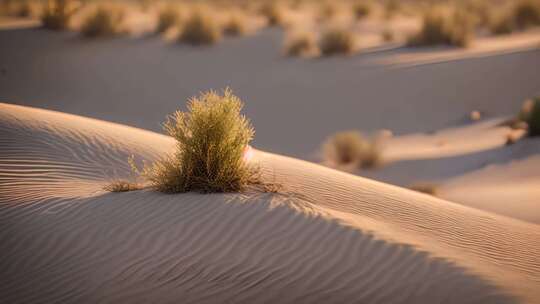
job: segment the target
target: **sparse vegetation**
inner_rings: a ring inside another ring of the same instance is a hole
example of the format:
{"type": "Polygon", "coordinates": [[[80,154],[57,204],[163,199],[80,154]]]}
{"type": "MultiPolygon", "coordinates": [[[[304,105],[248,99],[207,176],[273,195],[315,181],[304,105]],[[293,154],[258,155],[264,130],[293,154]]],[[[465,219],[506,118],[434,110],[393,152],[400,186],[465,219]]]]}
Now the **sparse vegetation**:
{"type": "Polygon", "coordinates": [[[143,189],[143,186],[137,183],[132,182],[125,180],[113,180],[112,182],[106,185],[103,189],[110,192],[125,192],[139,190],[143,189]]]}
{"type": "MultiPolygon", "coordinates": [[[[165,132],[174,138],[177,144],[174,153],[143,168],[141,175],[148,180],[153,188],[161,192],[172,193],[195,191],[206,193],[211,192],[236,192],[244,189],[251,184],[261,184],[257,168],[249,164],[243,156],[255,132],[248,119],[241,115],[242,101],[227,88],[222,96],[212,91],[201,94],[197,97],[193,97],[188,104],[188,112],[178,111],[169,117],[164,125],[165,132]]],[[[133,170],[138,171],[132,160],[133,170]]]]}
{"type": "Polygon", "coordinates": [[[354,16],[358,19],[362,19],[367,17],[371,12],[371,5],[365,2],[359,2],[355,4],[354,4],[352,9],[353,9],[354,16]]]}
{"type": "Polygon", "coordinates": [[[276,1],[273,1],[266,3],[261,7],[260,12],[267,20],[269,26],[283,25],[285,21],[285,13],[284,9],[282,5],[276,1]]]}
{"type": "Polygon", "coordinates": [[[427,194],[434,196],[437,194],[437,187],[434,183],[418,182],[420,183],[416,183],[409,186],[409,189],[419,192],[427,194]]]}
{"type": "Polygon", "coordinates": [[[528,127],[528,132],[529,136],[540,136],[540,97],[535,97],[537,98],[530,99],[525,102],[520,113],[519,118],[523,121],[527,123],[528,127]]]}
{"type": "Polygon", "coordinates": [[[540,25],[540,2],[533,0],[523,0],[518,2],[515,7],[513,11],[513,16],[516,28],[522,30],[532,26],[536,26],[540,25]]]}
{"type": "Polygon", "coordinates": [[[86,18],[82,24],[81,28],[81,32],[84,36],[89,37],[109,36],[119,34],[122,30],[122,23],[124,16],[124,12],[121,8],[117,7],[112,7],[100,6],[88,16],[86,18]]]}
{"type": "Polygon", "coordinates": [[[217,43],[221,38],[221,30],[218,24],[213,17],[211,12],[210,12],[205,8],[197,8],[191,15],[184,25],[179,38],[179,41],[194,45],[208,45],[217,43]]]}
{"type": "Polygon", "coordinates": [[[439,45],[448,45],[462,47],[467,47],[473,39],[474,29],[473,18],[463,10],[455,9],[451,12],[449,12],[440,8],[431,8],[423,17],[422,28],[420,32],[409,39],[408,44],[412,46],[439,45]]]}
{"type": "Polygon", "coordinates": [[[72,16],[76,10],[76,8],[72,2],[68,0],[54,0],[52,1],[48,1],[44,8],[41,18],[43,28],[54,30],[64,30],[68,28],[72,16]]]}
{"type": "Polygon", "coordinates": [[[308,56],[316,54],[318,52],[316,38],[314,34],[306,31],[307,32],[297,32],[292,34],[286,38],[285,47],[285,51],[287,55],[292,56],[308,56]]]}
{"type": "Polygon", "coordinates": [[[319,47],[321,54],[325,56],[329,56],[337,54],[349,54],[353,52],[355,45],[355,41],[354,37],[352,33],[346,29],[336,27],[328,30],[323,33],[319,43],[319,47]]]}
{"type": "Polygon", "coordinates": [[[223,27],[223,30],[224,34],[231,36],[238,36],[245,35],[248,31],[248,27],[247,20],[246,16],[245,16],[239,12],[232,12],[228,18],[228,19],[223,27]]]}
{"type": "Polygon", "coordinates": [[[169,4],[160,10],[158,17],[158,22],[156,30],[157,33],[163,33],[173,27],[178,25],[181,20],[181,16],[179,8],[175,5],[169,4]]]}
{"type": "Polygon", "coordinates": [[[323,155],[325,160],[336,166],[351,166],[355,168],[370,168],[375,167],[381,163],[380,154],[380,146],[377,139],[368,139],[358,131],[344,131],[335,134],[327,139],[323,145],[323,155]]]}

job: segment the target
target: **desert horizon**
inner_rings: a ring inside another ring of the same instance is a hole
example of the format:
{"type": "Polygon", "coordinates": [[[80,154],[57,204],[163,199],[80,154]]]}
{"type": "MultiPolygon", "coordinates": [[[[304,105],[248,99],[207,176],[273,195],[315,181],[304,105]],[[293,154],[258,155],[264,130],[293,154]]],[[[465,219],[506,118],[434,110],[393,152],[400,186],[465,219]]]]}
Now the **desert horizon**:
{"type": "Polygon", "coordinates": [[[153,1],[2,0],[0,8],[0,303],[538,303],[540,294],[540,2],[534,0],[370,1],[365,0],[153,1]]]}

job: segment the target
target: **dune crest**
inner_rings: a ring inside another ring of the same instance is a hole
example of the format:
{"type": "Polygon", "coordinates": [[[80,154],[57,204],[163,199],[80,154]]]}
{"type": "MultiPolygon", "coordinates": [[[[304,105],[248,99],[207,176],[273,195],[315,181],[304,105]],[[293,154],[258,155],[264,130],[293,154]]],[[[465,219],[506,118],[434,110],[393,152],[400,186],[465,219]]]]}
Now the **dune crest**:
{"type": "Polygon", "coordinates": [[[315,303],[440,303],[534,303],[540,300],[540,230],[539,226],[473,209],[400,188],[343,173],[303,161],[259,151],[255,152],[254,161],[259,162],[266,178],[282,183],[291,195],[250,193],[201,195],[197,194],[166,195],[146,190],[124,193],[108,193],[102,190],[108,178],[130,176],[126,158],[133,153],[137,158],[152,160],[173,149],[174,141],[169,137],[121,125],[56,112],[0,103],[0,245],[0,302],[12,303],[57,302],[80,303],[173,303],[315,303]]]}

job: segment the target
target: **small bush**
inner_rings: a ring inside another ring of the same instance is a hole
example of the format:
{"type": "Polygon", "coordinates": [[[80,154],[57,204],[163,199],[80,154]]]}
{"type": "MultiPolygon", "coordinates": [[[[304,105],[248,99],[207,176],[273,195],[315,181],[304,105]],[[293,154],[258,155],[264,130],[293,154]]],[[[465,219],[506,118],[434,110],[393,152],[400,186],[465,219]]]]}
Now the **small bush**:
{"type": "Polygon", "coordinates": [[[423,16],[423,22],[421,31],[416,35],[409,39],[408,44],[412,46],[439,45],[447,45],[465,47],[469,45],[473,37],[473,31],[474,29],[472,17],[462,10],[454,10],[454,12],[450,14],[440,9],[432,8],[423,16]]]}
{"type": "Polygon", "coordinates": [[[368,17],[371,12],[371,6],[367,3],[361,2],[353,5],[353,10],[354,16],[358,19],[362,19],[368,17]]]}
{"type": "Polygon", "coordinates": [[[44,8],[41,18],[43,28],[54,30],[64,30],[68,28],[70,20],[76,9],[73,5],[70,0],[55,0],[51,1],[48,1],[44,8]]]}
{"type": "Polygon", "coordinates": [[[516,28],[514,21],[511,15],[505,14],[501,14],[503,15],[493,16],[490,20],[488,25],[490,33],[497,35],[503,35],[512,33],[516,28]]]}
{"type": "Polygon", "coordinates": [[[158,22],[156,32],[160,33],[164,33],[169,29],[179,24],[181,20],[181,15],[178,7],[173,5],[168,5],[160,10],[158,17],[158,22]]]}
{"type": "Polygon", "coordinates": [[[285,10],[282,5],[275,1],[272,1],[265,4],[261,7],[260,12],[267,20],[269,26],[283,25],[285,22],[285,10]]]}
{"type": "Polygon", "coordinates": [[[314,34],[310,32],[299,32],[293,34],[286,38],[285,47],[285,51],[287,55],[292,56],[308,56],[316,54],[318,50],[317,45],[316,39],[314,34]]]}
{"type": "Polygon", "coordinates": [[[241,14],[242,13],[235,12],[230,15],[223,28],[224,35],[225,34],[231,36],[238,36],[245,35],[248,31],[248,26],[246,18],[247,17],[241,14]]]}
{"type": "Polygon", "coordinates": [[[437,187],[435,184],[431,183],[419,182],[420,183],[416,183],[409,186],[409,189],[419,192],[427,194],[434,196],[437,194],[437,187]]]}
{"type": "Polygon", "coordinates": [[[131,182],[124,180],[115,180],[110,183],[110,184],[106,185],[103,189],[110,192],[125,192],[139,190],[143,189],[143,186],[137,183],[131,182]]]}
{"type": "Polygon", "coordinates": [[[528,132],[529,136],[540,136],[540,97],[536,97],[525,102],[521,112],[519,116],[521,120],[525,121],[528,126],[528,132]]]}
{"type": "Polygon", "coordinates": [[[113,35],[118,34],[122,31],[122,22],[124,18],[124,11],[119,8],[115,7],[110,7],[100,6],[85,19],[82,24],[81,28],[81,32],[84,36],[88,37],[109,36],[113,35]]]}
{"type": "Polygon", "coordinates": [[[384,29],[382,33],[381,33],[383,41],[388,42],[390,42],[394,40],[395,38],[394,32],[388,28],[387,28],[385,29],[384,29]]]}
{"type": "Polygon", "coordinates": [[[343,131],[335,134],[327,139],[323,145],[323,154],[325,159],[335,165],[340,166],[348,166],[352,165],[358,168],[371,168],[380,164],[380,148],[377,140],[373,139],[368,139],[358,132],[354,131],[343,131]]]}
{"type": "Polygon", "coordinates": [[[210,91],[193,98],[188,102],[188,112],[182,112],[178,111],[169,117],[164,126],[166,133],[174,138],[177,144],[174,153],[154,163],[150,166],[145,166],[141,173],[150,183],[152,187],[161,192],[170,193],[197,191],[205,193],[212,192],[235,192],[243,190],[249,185],[259,182],[256,168],[248,164],[244,157],[244,153],[255,132],[247,118],[240,114],[243,105],[240,99],[232,94],[227,88],[222,95],[210,91]]]}
{"type": "Polygon", "coordinates": [[[540,2],[532,0],[524,0],[517,3],[513,11],[514,21],[517,28],[518,29],[522,30],[532,26],[540,25],[540,2]]]}
{"type": "Polygon", "coordinates": [[[221,38],[221,31],[218,23],[214,19],[211,13],[204,9],[200,8],[200,9],[195,10],[184,25],[179,38],[179,41],[194,45],[207,45],[217,43],[221,38]]]}
{"type": "Polygon", "coordinates": [[[355,42],[353,34],[349,31],[345,29],[341,28],[333,28],[328,30],[323,33],[319,43],[319,47],[322,55],[327,56],[338,54],[349,54],[353,52],[355,46],[355,42]]]}

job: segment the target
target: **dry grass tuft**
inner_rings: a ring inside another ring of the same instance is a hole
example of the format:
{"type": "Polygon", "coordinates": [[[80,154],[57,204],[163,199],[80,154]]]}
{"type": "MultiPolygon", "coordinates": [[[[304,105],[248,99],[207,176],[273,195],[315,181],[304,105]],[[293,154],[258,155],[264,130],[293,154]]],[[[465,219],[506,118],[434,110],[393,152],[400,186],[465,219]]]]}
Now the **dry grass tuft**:
{"type": "Polygon", "coordinates": [[[296,32],[286,37],[285,46],[284,45],[285,53],[289,56],[308,56],[317,55],[318,51],[317,43],[315,35],[311,32],[304,31],[302,32],[296,32]]]}
{"type": "Polygon", "coordinates": [[[519,119],[527,123],[529,136],[540,136],[540,97],[535,97],[537,98],[530,99],[525,102],[519,115],[519,119]]]}
{"type": "Polygon", "coordinates": [[[381,164],[381,148],[378,139],[368,139],[358,131],[344,131],[335,134],[328,138],[323,145],[323,156],[326,161],[336,166],[353,166],[356,168],[372,168],[381,164]]]}
{"type": "Polygon", "coordinates": [[[215,44],[222,39],[220,25],[216,22],[212,12],[211,13],[207,7],[201,7],[194,10],[189,18],[184,25],[179,38],[179,41],[194,45],[208,45],[215,44]]]}
{"type": "Polygon", "coordinates": [[[368,17],[372,10],[371,5],[365,2],[357,2],[359,3],[355,3],[352,8],[355,18],[359,20],[368,17]]]}
{"type": "Polygon", "coordinates": [[[260,14],[264,16],[267,20],[268,25],[271,26],[284,25],[286,21],[285,15],[285,9],[282,4],[276,1],[271,1],[264,4],[259,10],[260,14]]]}
{"type": "Polygon", "coordinates": [[[81,26],[81,32],[83,36],[87,37],[91,37],[110,36],[118,34],[122,32],[122,23],[124,19],[125,13],[120,7],[106,6],[100,6],[85,18],[81,26]]]}
{"type": "Polygon", "coordinates": [[[156,33],[163,33],[172,28],[180,24],[182,17],[179,6],[174,5],[170,4],[160,9],[158,16],[158,23],[156,29],[156,33]]]}
{"type": "Polygon", "coordinates": [[[522,30],[526,29],[530,27],[540,25],[540,2],[533,0],[523,0],[518,2],[514,8],[513,13],[513,18],[517,29],[522,30]]]}
{"type": "Polygon", "coordinates": [[[47,1],[47,3],[44,7],[41,17],[42,27],[53,30],[63,30],[68,29],[71,18],[77,9],[77,8],[73,2],[69,0],[54,0],[50,1],[47,1]]]}
{"type": "Polygon", "coordinates": [[[474,18],[463,10],[455,9],[451,12],[438,8],[430,8],[423,17],[423,22],[421,31],[416,35],[411,37],[408,42],[409,45],[414,46],[439,45],[448,45],[462,47],[467,47],[472,41],[474,34],[474,18]]]}
{"type": "Polygon", "coordinates": [[[170,155],[143,168],[142,173],[138,170],[131,159],[130,163],[133,168],[149,181],[152,187],[158,191],[168,193],[174,193],[196,191],[204,193],[215,192],[237,192],[245,189],[250,185],[261,185],[259,169],[248,163],[244,156],[249,143],[254,135],[254,131],[248,119],[240,114],[243,104],[241,100],[232,94],[231,90],[226,89],[222,95],[209,91],[191,99],[188,104],[188,112],[177,111],[169,117],[164,125],[165,132],[176,140],[176,151],[170,155]]]}
{"type": "Polygon", "coordinates": [[[243,14],[239,12],[232,12],[228,17],[226,22],[223,27],[223,34],[231,36],[241,36],[247,34],[249,29],[247,17],[243,14]]]}
{"type": "Polygon", "coordinates": [[[321,54],[325,56],[329,56],[339,54],[349,54],[353,52],[355,47],[355,40],[352,32],[348,31],[347,29],[335,27],[328,30],[323,33],[319,42],[319,47],[321,54]]]}
{"type": "Polygon", "coordinates": [[[436,196],[437,192],[437,187],[435,184],[431,183],[419,182],[420,183],[416,183],[409,186],[409,189],[419,192],[427,194],[434,196],[436,196]]]}
{"type": "Polygon", "coordinates": [[[106,185],[103,189],[110,192],[125,192],[139,190],[143,189],[143,186],[137,183],[132,182],[124,180],[113,180],[110,184],[106,185]]]}

